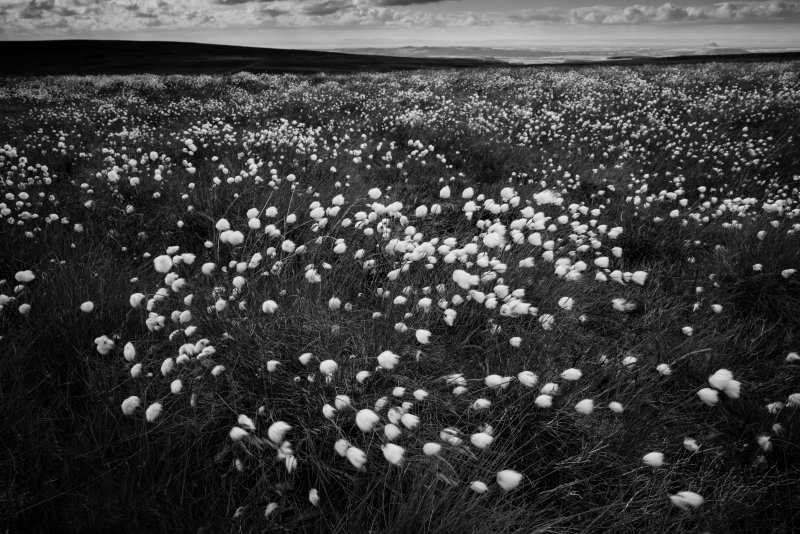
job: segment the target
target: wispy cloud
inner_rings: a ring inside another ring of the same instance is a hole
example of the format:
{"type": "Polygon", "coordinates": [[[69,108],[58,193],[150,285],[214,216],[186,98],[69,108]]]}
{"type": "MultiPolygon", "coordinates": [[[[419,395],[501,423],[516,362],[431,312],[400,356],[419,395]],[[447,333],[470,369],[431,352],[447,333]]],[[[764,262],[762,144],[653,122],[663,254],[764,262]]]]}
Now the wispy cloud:
{"type": "Polygon", "coordinates": [[[632,24],[686,22],[724,23],[791,22],[800,21],[800,3],[777,0],[767,1],[734,1],[702,6],[682,7],[669,2],[657,6],[641,5],[633,5],[625,7],[595,6],[570,9],[554,8],[527,9],[507,16],[508,20],[518,23],[540,22],[578,24],[632,24]]]}
{"type": "Polygon", "coordinates": [[[513,11],[475,12],[453,8],[449,13],[426,8],[442,0],[0,0],[0,33],[9,36],[49,31],[70,31],[76,33],[98,30],[138,30],[158,27],[169,29],[257,27],[270,28],[314,27],[378,27],[445,28],[500,26],[523,28],[527,26],[590,25],[700,24],[794,22],[800,21],[800,2],[778,0],[756,1],[737,1],[684,7],[669,2],[659,5],[631,5],[626,7],[592,6],[569,9],[561,7],[546,7],[513,11]]]}

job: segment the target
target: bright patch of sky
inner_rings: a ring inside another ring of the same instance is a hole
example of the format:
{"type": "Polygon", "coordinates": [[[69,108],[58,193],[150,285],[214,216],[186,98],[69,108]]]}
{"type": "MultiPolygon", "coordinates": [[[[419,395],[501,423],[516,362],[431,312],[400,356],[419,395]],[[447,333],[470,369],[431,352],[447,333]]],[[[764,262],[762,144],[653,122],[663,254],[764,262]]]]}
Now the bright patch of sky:
{"type": "Polygon", "coordinates": [[[696,48],[713,44],[734,48],[800,48],[800,1],[765,0],[710,3],[699,0],[678,3],[645,1],[601,0],[603,5],[593,5],[592,0],[319,0],[0,0],[0,39],[98,38],[180,40],[288,48],[351,48],[417,46],[483,46],[525,48],[537,47],[630,48],[696,48]]]}

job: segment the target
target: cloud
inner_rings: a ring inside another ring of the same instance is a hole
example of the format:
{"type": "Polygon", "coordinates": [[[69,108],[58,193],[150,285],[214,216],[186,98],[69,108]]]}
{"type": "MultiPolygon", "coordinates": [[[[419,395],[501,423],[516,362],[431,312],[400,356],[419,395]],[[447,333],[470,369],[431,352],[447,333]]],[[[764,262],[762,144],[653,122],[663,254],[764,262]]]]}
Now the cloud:
{"type": "Polygon", "coordinates": [[[595,6],[569,9],[559,8],[544,8],[523,10],[508,16],[508,20],[517,23],[543,22],[548,23],[593,24],[634,24],[684,22],[727,23],[783,22],[800,21],[800,2],[776,0],[766,1],[733,1],[703,6],[681,7],[669,2],[658,6],[644,5],[633,5],[625,7],[595,6]]]}
{"type": "Polygon", "coordinates": [[[373,0],[372,5],[387,7],[394,6],[405,6],[426,4],[439,3],[445,0],[373,0]]]}
{"type": "Polygon", "coordinates": [[[427,6],[444,0],[0,0],[0,27],[5,36],[34,34],[38,31],[52,30],[76,33],[97,30],[119,31],[144,29],[156,26],[167,29],[335,27],[406,28],[448,28],[497,26],[524,29],[532,26],[643,25],[800,22],[800,0],[783,0],[731,1],[707,5],[681,6],[668,2],[658,5],[642,5],[633,3],[626,7],[596,5],[576,8],[546,7],[515,11],[473,12],[453,8],[448,12],[432,12],[427,6]]]}

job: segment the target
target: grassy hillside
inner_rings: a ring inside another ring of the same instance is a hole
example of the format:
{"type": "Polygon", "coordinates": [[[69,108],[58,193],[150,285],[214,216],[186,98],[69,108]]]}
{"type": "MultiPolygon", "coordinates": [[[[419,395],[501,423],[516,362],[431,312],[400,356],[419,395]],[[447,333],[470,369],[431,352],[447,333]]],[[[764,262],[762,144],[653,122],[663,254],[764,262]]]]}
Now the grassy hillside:
{"type": "Polygon", "coordinates": [[[57,40],[53,41],[0,41],[0,54],[3,58],[2,75],[111,74],[231,74],[241,71],[260,73],[308,73],[381,72],[401,70],[487,66],[499,66],[502,62],[463,58],[414,58],[318,51],[263,48],[194,43],[147,41],[57,40]]]}
{"type": "Polygon", "coordinates": [[[123,76],[6,78],[0,84],[0,215],[0,479],[3,525],[13,532],[157,532],[554,532],[796,532],[800,523],[797,485],[800,472],[800,221],[800,70],[797,63],[565,69],[492,69],[344,75],[123,76]]]}

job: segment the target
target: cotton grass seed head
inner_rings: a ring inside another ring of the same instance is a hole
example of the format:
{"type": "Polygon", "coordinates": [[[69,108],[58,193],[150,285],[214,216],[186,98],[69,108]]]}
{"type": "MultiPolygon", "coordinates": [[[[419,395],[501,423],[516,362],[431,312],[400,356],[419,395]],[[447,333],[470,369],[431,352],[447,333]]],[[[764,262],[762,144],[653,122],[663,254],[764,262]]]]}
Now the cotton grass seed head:
{"type": "Polygon", "coordinates": [[[402,447],[392,443],[387,443],[382,446],[382,451],[386,459],[390,464],[395,465],[401,465],[404,459],[405,449],[402,447]]]}
{"type": "Polygon", "coordinates": [[[530,371],[521,371],[517,376],[518,381],[524,386],[528,388],[532,388],[536,386],[538,382],[538,376],[534,373],[530,371]]]}
{"type": "Polygon", "coordinates": [[[329,359],[321,362],[319,366],[320,371],[324,376],[330,377],[335,374],[338,369],[338,364],[333,360],[329,359]]]}
{"type": "Polygon", "coordinates": [[[699,450],[700,446],[696,440],[692,438],[688,437],[684,439],[683,444],[687,451],[691,452],[695,452],[699,450]]]}
{"type": "Polygon", "coordinates": [[[237,442],[243,439],[248,437],[249,435],[247,431],[237,426],[233,426],[228,434],[232,441],[237,442]]]}
{"type": "Polygon", "coordinates": [[[141,406],[141,399],[137,396],[130,396],[123,401],[121,406],[123,414],[127,416],[132,416],[135,411],[141,406]]]}
{"type": "Polygon", "coordinates": [[[521,483],[523,478],[522,474],[514,470],[507,469],[498,472],[496,477],[498,485],[505,491],[511,491],[517,488],[521,483]]]}
{"type": "Polygon", "coordinates": [[[713,406],[717,404],[719,400],[719,394],[717,390],[709,388],[703,388],[697,392],[697,394],[705,405],[713,406]]]}
{"type": "Polygon", "coordinates": [[[564,371],[560,375],[562,379],[569,381],[575,381],[579,380],[582,376],[582,372],[578,369],[574,368],[571,368],[564,371]]]}
{"type": "Polygon", "coordinates": [[[365,465],[367,461],[367,457],[366,453],[362,449],[355,447],[350,446],[346,451],[346,455],[347,459],[355,468],[359,470],[363,470],[365,465]]]}
{"type": "Polygon", "coordinates": [[[583,415],[587,415],[591,414],[594,408],[594,404],[592,399],[584,399],[580,401],[575,405],[575,411],[583,415]]]}
{"type": "Polygon", "coordinates": [[[489,447],[494,440],[492,436],[484,432],[473,434],[470,437],[471,443],[476,447],[480,449],[485,449],[489,447]]]}
{"type": "Polygon", "coordinates": [[[334,447],[335,452],[341,457],[345,457],[348,449],[351,445],[349,441],[345,439],[341,438],[335,442],[334,447]]]}
{"type": "Polygon", "coordinates": [[[285,422],[281,421],[278,421],[270,425],[267,433],[269,440],[276,444],[281,443],[284,439],[285,434],[293,428],[285,422]]]}
{"type": "Polygon", "coordinates": [[[724,390],[728,384],[733,378],[732,372],[726,369],[720,369],[709,377],[708,381],[710,385],[716,389],[720,390],[724,390]]]}
{"type": "Polygon", "coordinates": [[[388,370],[394,369],[396,365],[398,365],[400,358],[401,357],[391,351],[387,350],[379,354],[377,358],[378,364],[381,368],[388,370]]]}
{"type": "Polygon", "coordinates": [[[470,485],[470,489],[474,492],[478,494],[485,494],[488,490],[488,486],[484,482],[480,481],[473,481],[470,485]]]}
{"type": "Polygon", "coordinates": [[[701,506],[704,502],[704,498],[700,495],[694,492],[688,491],[681,491],[676,494],[669,497],[672,503],[683,510],[687,510],[701,506]]]}
{"type": "Polygon", "coordinates": [[[642,460],[646,465],[657,468],[662,466],[664,462],[664,457],[663,453],[659,452],[652,452],[643,456],[642,460]]]}
{"type": "Polygon", "coordinates": [[[441,444],[430,442],[423,444],[423,453],[428,456],[434,456],[440,453],[442,446],[441,444]]]}
{"type": "Polygon", "coordinates": [[[156,421],[162,414],[163,409],[161,403],[156,402],[150,405],[145,412],[146,420],[151,423],[156,421]]]}

